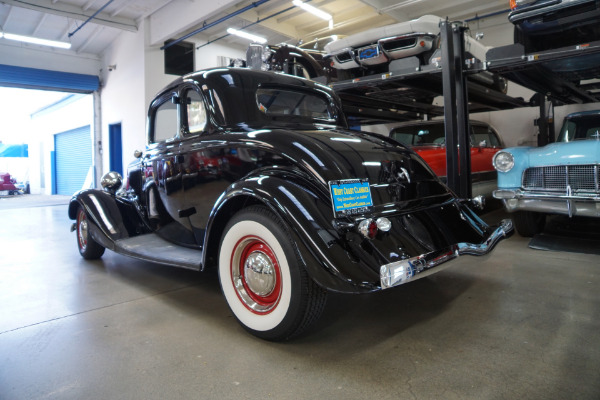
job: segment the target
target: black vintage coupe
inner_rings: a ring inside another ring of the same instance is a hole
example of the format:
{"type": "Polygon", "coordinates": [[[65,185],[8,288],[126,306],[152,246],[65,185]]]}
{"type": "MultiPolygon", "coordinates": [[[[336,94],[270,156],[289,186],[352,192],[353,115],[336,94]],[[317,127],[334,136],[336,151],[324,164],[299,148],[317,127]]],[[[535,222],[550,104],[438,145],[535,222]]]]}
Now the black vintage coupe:
{"type": "Polygon", "coordinates": [[[85,259],[97,259],[107,249],[140,259],[197,270],[217,269],[224,296],[236,319],[251,333],[267,340],[285,340],[300,334],[317,319],[325,305],[327,292],[364,293],[386,289],[423,277],[470,255],[487,255],[500,240],[513,233],[510,219],[493,228],[487,225],[470,209],[470,200],[458,200],[417,154],[392,139],[349,129],[339,100],[330,88],[308,80],[288,75],[234,68],[219,68],[185,75],[161,91],[150,105],[148,116],[147,147],[128,168],[126,185],[118,174],[111,171],[102,178],[103,190],[89,189],[74,194],[69,207],[80,253],[85,259]]]}

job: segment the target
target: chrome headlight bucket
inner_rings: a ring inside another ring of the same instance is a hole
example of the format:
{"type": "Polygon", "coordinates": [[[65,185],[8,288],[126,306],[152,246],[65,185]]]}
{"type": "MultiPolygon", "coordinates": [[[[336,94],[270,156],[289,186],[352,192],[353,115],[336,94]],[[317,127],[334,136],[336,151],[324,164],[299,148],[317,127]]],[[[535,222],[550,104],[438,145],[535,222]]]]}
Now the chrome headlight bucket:
{"type": "Polygon", "coordinates": [[[507,172],[511,170],[514,166],[514,159],[513,155],[509,152],[505,151],[500,151],[494,155],[492,162],[495,169],[500,172],[507,172]]]}
{"type": "Polygon", "coordinates": [[[113,194],[122,186],[123,180],[122,176],[118,172],[112,171],[105,174],[101,179],[101,185],[103,189],[113,194]]]}

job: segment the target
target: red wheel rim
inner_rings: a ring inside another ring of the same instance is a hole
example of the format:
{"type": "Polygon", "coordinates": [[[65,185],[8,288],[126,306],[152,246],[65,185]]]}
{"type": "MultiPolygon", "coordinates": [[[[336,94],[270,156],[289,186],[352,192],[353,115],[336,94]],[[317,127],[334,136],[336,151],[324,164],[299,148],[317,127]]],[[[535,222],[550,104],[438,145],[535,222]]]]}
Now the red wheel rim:
{"type": "Polygon", "coordinates": [[[281,297],[282,288],[281,283],[281,270],[275,253],[265,241],[256,236],[246,236],[239,240],[233,248],[231,260],[231,278],[238,297],[244,306],[253,313],[262,314],[268,314],[275,309],[281,297]]]}
{"type": "Polygon", "coordinates": [[[79,248],[83,251],[85,251],[87,245],[88,229],[88,224],[86,216],[84,211],[80,209],[78,213],[77,220],[77,232],[78,242],[79,248]]]}

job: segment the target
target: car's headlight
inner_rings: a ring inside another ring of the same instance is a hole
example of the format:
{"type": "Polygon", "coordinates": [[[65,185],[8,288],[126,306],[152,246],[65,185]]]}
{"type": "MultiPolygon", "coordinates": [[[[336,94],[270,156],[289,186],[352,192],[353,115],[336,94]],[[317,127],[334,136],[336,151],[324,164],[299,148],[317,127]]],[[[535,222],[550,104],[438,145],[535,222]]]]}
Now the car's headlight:
{"type": "Polygon", "coordinates": [[[501,172],[507,172],[511,170],[514,166],[514,158],[512,154],[506,151],[500,151],[494,155],[492,163],[495,169],[501,172]]]}

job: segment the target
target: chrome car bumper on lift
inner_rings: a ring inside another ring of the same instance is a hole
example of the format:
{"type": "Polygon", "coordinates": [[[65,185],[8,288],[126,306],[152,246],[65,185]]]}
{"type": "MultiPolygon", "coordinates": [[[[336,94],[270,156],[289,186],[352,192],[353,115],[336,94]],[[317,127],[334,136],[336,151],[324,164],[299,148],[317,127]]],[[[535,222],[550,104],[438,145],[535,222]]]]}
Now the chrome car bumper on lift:
{"type": "Polygon", "coordinates": [[[381,266],[380,270],[381,288],[385,289],[397,286],[424,277],[453,265],[455,260],[464,255],[482,256],[488,254],[501,240],[510,236],[513,231],[513,225],[510,219],[501,220],[500,224],[482,244],[458,243],[441,250],[435,251],[400,261],[381,266]]]}

